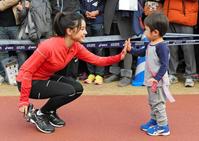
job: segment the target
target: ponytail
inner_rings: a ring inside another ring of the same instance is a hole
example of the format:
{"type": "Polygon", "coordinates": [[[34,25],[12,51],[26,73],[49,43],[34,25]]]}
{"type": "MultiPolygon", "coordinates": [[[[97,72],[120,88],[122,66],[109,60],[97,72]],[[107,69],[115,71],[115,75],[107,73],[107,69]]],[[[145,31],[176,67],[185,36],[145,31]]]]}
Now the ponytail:
{"type": "Polygon", "coordinates": [[[76,12],[75,13],[73,12],[62,12],[64,13],[58,12],[60,13],[57,13],[55,17],[53,26],[54,28],[55,33],[59,36],[64,37],[66,34],[66,29],[68,28],[72,28],[70,29],[76,28],[80,29],[81,27],[82,20],[84,20],[84,17],[80,14],[76,12]]]}

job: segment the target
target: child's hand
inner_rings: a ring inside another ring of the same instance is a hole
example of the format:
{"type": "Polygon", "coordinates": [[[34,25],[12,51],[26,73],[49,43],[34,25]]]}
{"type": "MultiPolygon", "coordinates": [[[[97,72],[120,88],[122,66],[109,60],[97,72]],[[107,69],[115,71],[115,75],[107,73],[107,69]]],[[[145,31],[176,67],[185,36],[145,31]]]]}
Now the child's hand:
{"type": "Polygon", "coordinates": [[[150,82],[151,86],[151,91],[154,93],[158,92],[157,91],[157,89],[158,81],[153,78],[150,78],[148,81],[149,84],[150,82]]]}
{"type": "Polygon", "coordinates": [[[130,38],[127,38],[129,39],[125,41],[124,47],[126,47],[127,51],[130,52],[131,50],[131,45],[130,38]]]}
{"type": "Polygon", "coordinates": [[[159,83],[158,82],[156,79],[152,78],[151,77],[148,81],[148,84],[149,82],[152,86],[153,82],[159,83]]]}

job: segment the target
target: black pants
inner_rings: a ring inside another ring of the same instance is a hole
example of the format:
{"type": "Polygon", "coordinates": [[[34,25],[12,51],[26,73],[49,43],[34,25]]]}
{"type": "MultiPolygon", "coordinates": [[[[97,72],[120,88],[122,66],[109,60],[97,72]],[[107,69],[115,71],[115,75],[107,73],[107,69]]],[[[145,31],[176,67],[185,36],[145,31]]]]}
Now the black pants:
{"type": "MultiPolygon", "coordinates": [[[[31,90],[30,95],[29,97],[35,99],[44,99],[49,98],[49,99],[45,105],[41,108],[41,111],[44,113],[51,111],[55,111],[62,106],[74,100],[80,96],[82,95],[83,89],[82,85],[77,81],[74,79],[70,77],[66,77],[57,75],[55,75],[48,80],[35,80],[32,82],[32,86],[31,90]]],[[[21,83],[18,83],[18,85],[19,91],[21,87],[21,83]]]]}

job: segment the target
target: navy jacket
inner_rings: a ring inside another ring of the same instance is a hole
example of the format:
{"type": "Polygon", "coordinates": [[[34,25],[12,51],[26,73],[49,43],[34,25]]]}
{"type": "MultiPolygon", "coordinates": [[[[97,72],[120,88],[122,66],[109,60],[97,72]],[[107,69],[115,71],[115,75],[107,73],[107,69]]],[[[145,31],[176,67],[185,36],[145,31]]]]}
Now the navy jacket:
{"type": "Polygon", "coordinates": [[[97,19],[88,19],[86,18],[87,25],[88,24],[103,24],[104,16],[104,0],[79,0],[80,2],[80,10],[83,15],[85,15],[85,12],[88,11],[90,12],[93,11],[99,10],[99,15],[95,18],[97,19]]]}

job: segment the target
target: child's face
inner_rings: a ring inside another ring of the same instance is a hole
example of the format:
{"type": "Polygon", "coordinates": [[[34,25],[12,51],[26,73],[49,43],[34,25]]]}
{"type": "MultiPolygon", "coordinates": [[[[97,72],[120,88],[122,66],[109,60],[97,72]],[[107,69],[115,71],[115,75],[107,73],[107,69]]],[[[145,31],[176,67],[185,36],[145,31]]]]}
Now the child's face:
{"type": "Polygon", "coordinates": [[[86,24],[84,20],[83,19],[81,25],[80,29],[74,28],[72,34],[71,33],[71,38],[75,41],[79,42],[83,42],[87,33],[86,28],[86,24]]]}
{"type": "Polygon", "coordinates": [[[150,31],[152,30],[146,25],[145,26],[145,32],[144,33],[147,38],[151,41],[153,41],[159,38],[160,36],[159,35],[159,31],[157,30],[150,31]]]}

